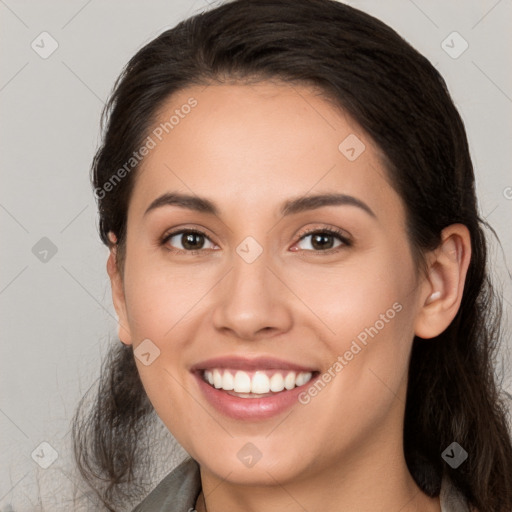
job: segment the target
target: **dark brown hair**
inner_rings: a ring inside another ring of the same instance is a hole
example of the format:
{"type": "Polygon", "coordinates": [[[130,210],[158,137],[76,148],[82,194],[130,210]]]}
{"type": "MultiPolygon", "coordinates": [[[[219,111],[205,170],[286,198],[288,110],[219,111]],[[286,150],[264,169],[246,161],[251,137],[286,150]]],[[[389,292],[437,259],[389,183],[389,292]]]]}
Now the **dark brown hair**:
{"type": "MultiPolygon", "coordinates": [[[[390,27],[359,10],[331,0],[236,0],[187,19],[150,42],[130,60],[118,80],[102,117],[103,141],[93,160],[92,179],[98,200],[100,237],[109,246],[108,232],[116,234],[119,253],[123,254],[126,229],[127,209],[138,166],[106,193],[104,186],[142,144],[154,124],[157,111],[172,94],[194,84],[272,80],[316,86],[333,103],[351,116],[375,142],[383,154],[390,180],[406,207],[408,236],[420,269],[424,254],[438,246],[442,229],[453,223],[464,223],[470,231],[472,255],[460,308],[451,325],[434,340],[413,339],[404,427],[404,451],[409,470],[421,489],[429,496],[438,496],[443,474],[481,511],[511,512],[512,508],[512,445],[507,423],[507,409],[502,400],[493,367],[500,338],[501,303],[490,282],[484,227],[489,227],[478,212],[473,169],[463,123],[437,70],[390,27]],[[455,440],[470,454],[459,468],[453,469],[440,457],[443,450],[455,440]]],[[[81,403],[74,422],[75,451],[80,470],[110,510],[144,492],[139,472],[146,462],[145,444],[140,442],[155,415],[139,379],[131,347],[117,343],[104,363],[96,397],[89,411],[81,403]]]]}

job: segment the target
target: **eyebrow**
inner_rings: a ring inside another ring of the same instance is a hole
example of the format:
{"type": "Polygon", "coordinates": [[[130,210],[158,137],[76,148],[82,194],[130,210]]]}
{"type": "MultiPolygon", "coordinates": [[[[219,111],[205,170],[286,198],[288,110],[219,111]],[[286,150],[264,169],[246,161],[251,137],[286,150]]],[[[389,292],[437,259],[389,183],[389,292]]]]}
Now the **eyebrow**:
{"type": "MultiPolygon", "coordinates": [[[[327,206],[338,206],[345,205],[358,207],[375,219],[376,215],[368,205],[362,201],[352,196],[344,194],[336,194],[328,193],[316,195],[303,196],[285,201],[281,208],[281,215],[287,216],[327,206]]],[[[219,216],[220,212],[218,208],[213,202],[208,199],[197,196],[179,193],[165,193],[154,200],[145,211],[144,216],[153,210],[166,206],[176,206],[203,213],[219,216]]]]}

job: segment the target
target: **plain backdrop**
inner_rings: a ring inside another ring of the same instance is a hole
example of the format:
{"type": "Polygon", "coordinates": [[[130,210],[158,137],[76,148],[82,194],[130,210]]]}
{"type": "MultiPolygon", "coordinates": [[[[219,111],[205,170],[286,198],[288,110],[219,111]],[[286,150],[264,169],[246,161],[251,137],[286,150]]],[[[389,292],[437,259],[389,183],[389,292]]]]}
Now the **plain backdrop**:
{"type": "MultiPolygon", "coordinates": [[[[50,0],[44,1],[0,0],[0,48],[1,164],[0,215],[2,246],[0,273],[1,341],[0,375],[1,389],[0,414],[0,511],[72,510],[67,499],[79,495],[80,510],[95,509],[88,496],[81,496],[70,450],[69,423],[80,397],[97,380],[101,359],[110,343],[116,343],[116,323],[105,266],[107,251],[98,238],[96,207],[89,180],[89,167],[99,140],[99,116],[115,80],[127,60],[147,42],[189,15],[212,7],[204,0],[109,1],[91,0],[50,0]]],[[[491,258],[497,284],[502,287],[508,344],[502,348],[504,389],[512,391],[510,328],[512,290],[510,277],[512,200],[511,145],[512,137],[511,32],[512,3],[505,0],[355,0],[348,2],[388,23],[431,61],[444,76],[466,126],[475,167],[481,213],[494,228],[502,244],[493,243],[491,258]]],[[[167,473],[183,455],[169,451],[159,474],[167,473]]]]}

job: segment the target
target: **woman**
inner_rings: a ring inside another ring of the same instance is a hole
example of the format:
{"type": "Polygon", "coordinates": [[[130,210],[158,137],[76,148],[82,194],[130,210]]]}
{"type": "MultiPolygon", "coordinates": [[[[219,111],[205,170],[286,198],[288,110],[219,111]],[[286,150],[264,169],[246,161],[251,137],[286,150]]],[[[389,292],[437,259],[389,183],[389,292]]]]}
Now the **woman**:
{"type": "Polygon", "coordinates": [[[135,498],[142,479],[147,445],[139,443],[156,415],[191,457],[167,476],[135,510],[204,511],[339,510],[512,511],[512,448],[505,407],[494,379],[492,359],[499,333],[500,304],[489,284],[483,223],[478,213],[472,165],[463,124],[436,69],[387,26],[359,10],[328,0],[238,0],[184,21],[145,46],[128,63],[107,106],[104,140],[93,162],[93,181],[99,204],[101,237],[110,249],[107,267],[119,323],[119,342],[107,360],[94,408],[87,415],[77,414],[74,433],[78,465],[110,511],[135,498]]]}

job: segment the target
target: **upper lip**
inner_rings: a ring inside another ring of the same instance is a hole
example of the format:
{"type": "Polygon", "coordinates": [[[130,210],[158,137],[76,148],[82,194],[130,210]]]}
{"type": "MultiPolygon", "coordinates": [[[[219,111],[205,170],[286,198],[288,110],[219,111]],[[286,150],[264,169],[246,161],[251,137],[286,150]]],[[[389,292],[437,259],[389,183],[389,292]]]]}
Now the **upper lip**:
{"type": "Polygon", "coordinates": [[[237,369],[245,371],[252,371],[260,369],[282,369],[303,372],[313,372],[318,371],[314,368],[271,357],[260,356],[251,358],[235,356],[226,356],[213,358],[199,362],[191,367],[191,372],[216,368],[237,369]]]}

